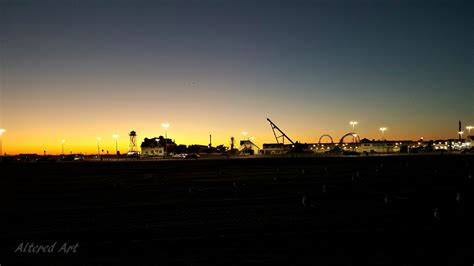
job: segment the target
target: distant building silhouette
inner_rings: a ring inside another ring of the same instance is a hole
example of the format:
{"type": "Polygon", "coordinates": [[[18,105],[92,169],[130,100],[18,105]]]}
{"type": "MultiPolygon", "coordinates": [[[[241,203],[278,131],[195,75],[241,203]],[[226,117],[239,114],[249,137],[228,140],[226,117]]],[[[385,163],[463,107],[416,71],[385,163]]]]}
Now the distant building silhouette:
{"type": "Polygon", "coordinates": [[[249,155],[259,154],[260,148],[256,145],[250,140],[242,140],[240,141],[240,145],[239,152],[242,154],[251,154],[249,155]]]}
{"type": "Polygon", "coordinates": [[[160,137],[149,138],[145,138],[143,142],[142,142],[140,146],[141,148],[141,155],[145,157],[155,156],[156,157],[164,157],[165,155],[165,146],[166,148],[166,152],[171,153],[169,152],[173,152],[176,146],[175,142],[171,139],[167,139],[162,136],[158,136],[160,137]]]}

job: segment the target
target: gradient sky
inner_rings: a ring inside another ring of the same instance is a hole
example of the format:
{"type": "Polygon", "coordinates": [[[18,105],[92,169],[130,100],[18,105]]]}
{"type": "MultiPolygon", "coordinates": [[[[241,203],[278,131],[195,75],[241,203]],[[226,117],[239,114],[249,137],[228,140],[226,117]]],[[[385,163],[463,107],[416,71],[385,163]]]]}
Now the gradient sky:
{"type": "Polygon", "coordinates": [[[115,152],[113,133],[120,134],[120,149],[125,152],[128,144],[126,135],[131,130],[136,130],[140,139],[165,134],[160,123],[169,122],[168,136],[183,144],[208,144],[209,133],[213,135],[213,144],[228,144],[231,135],[240,140],[242,130],[254,137],[257,144],[274,141],[273,134],[266,120],[268,116],[293,139],[303,142],[317,142],[320,135],[327,133],[337,138],[350,131],[349,120],[359,120],[356,130],[361,137],[380,138],[379,126],[387,126],[386,136],[390,139],[417,139],[456,138],[458,119],[465,125],[474,124],[474,8],[470,1],[365,0],[361,1],[244,1],[220,0],[119,1],[108,0],[84,1],[0,0],[0,126],[7,130],[3,137],[4,149],[7,153],[43,152],[58,153],[61,149],[60,139],[66,139],[65,151],[92,153],[97,150],[96,138],[101,135],[103,148],[115,152]]]}

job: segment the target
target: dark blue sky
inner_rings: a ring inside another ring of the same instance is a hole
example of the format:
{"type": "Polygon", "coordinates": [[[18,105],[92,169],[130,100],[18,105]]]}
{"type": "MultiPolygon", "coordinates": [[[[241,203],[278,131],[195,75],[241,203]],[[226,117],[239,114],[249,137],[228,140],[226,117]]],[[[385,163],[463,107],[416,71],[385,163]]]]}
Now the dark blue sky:
{"type": "MultiPolygon", "coordinates": [[[[240,1],[40,1],[10,1],[0,0],[0,56],[3,123],[11,127],[26,128],[27,121],[37,120],[30,110],[51,105],[62,108],[72,123],[93,119],[98,111],[97,130],[102,130],[103,120],[112,114],[120,115],[124,124],[133,121],[128,105],[144,106],[132,117],[145,117],[152,111],[179,124],[191,124],[186,112],[176,112],[181,108],[194,109],[193,113],[204,119],[193,128],[200,132],[200,126],[222,133],[224,140],[231,131],[249,128],[263,140],[271,136],[264,119],[270,116],[293,128],[293,134],[308,142],[316,133],[331,132],[337,135],[346,132],[348,120],[361,120],[361,129],[368,137],[376,136],[379,125],[388,125],[395,137],[414,138],[422,134],[435,137],[451,137],[459,119],[473,123],[473,86],[474,8],[470,1],[240,1]],[[158,106],[155,99],[166,97],[158,106]]],[[[56,122],[56,108],[46,109],[41,119],[56,122]]]]}

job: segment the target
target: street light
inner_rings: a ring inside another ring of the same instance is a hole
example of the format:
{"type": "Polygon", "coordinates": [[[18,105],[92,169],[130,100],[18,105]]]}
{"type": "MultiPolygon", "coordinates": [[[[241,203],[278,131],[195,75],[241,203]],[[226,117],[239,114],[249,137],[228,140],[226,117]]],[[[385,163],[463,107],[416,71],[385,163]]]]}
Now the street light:
{"type": "Polygon", "coordinates": [[[62,155],[64,155],[64,146],[65,140],[63,139],[61,140],[62,146],[62,155]]]}
{"type": "Polygon", "coordinates": [[[474,128],[473,126],[466,126],[466,129],[468,129],[468,133],[470,136],[471,132],[469,131],[472,131],[470,130],[474,128]]]}
{"type": "Polygon", "coordinates": [[[165,138],[167,138],[167,130],[170,126],[170,124],[168,123],[162,123],[162,126],[165,130],[165,138]]]}
{"type": "Polygon", "coordinates": [[[243,137],[244,135],[244,140],[245,138],[248,133],[249,132],[244,131],[245,132],[242,132],[243,137]]]}
{"type": "Polygon", "coordinates": [[[463,131],[459,131],[458,133],[460,137],[460,140],[462,140],[462,136],[464,132],[463,131]]]}
{"type": "Polygon", "coordinates": [[[0,128],[0,157],[3,156],[3,151],[2,147],[3,148],[2,144],[3,134],[4,132],[5,134],[6,130],[2,128],[1,130],[0,128]]]}
{"type": "Polygon", "coordinates": [[[355,125],[359,124],[358,123],[357,121],[350,121],[350,125],[352,125],[353,129],[354,132],[355,130],[355,125]]]}
{"type": "Polygon", "coordinates": [[[386,127],[382,127],[379,129],[382,133],[382,139],[385,140],[385,137],[384,132],[388,129],[386,127]]]}
{"type": "Polygon", "coordinates": [[[119,136],[118,134],[114,134],[111,136],[115,139],[116,145],[116,155],[118,159],[118,153],[119,155],[118,150],[118,140],[119,136]]]}
{"type": "Polygon", "coordinates": [[[98,158],[100,158],[100,143],[101,137],[97,137],[97,144],[98,154],[98,158]]]}
{"type": "Polygon", "coordinates": [[[162,123],[162,126],[165,130],[165,157],[167,154],[167,130],[170,126],[170,124],[168,123],[162,123]]]}
{"type": "Polygon", "coordinates": [[[352,134],[353,139],[353,143],[357,142],[356,141],[356,138],[359,136],[355,133],[352,134]]]}

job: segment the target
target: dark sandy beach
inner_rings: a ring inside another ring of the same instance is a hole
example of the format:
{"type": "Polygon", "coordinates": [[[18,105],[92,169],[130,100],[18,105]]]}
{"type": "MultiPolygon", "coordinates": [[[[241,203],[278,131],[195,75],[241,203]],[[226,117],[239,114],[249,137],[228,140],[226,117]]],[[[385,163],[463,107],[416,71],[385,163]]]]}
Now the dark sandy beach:
{"type": "Polygon", "coordinates": [[[473,191],[474,156],[412,156],[308,158],[262,158],[252,159],[96,162],[21,163],[0,164],[2,175],[0,179],[2,215],[1,251],[0,265],[167,265],[171,264],[190,265],[255,265],[283,263],[289,265],[425,265],[432,262],[441,265],[468,265],[474,263],[473,216],[473,191]],[[55,250],[32,252],[18,250],[19,245],[51,245],[56,242],[55,250]],[[77,247],[67,253],[58,251],[64,243],[77,247]]]}

